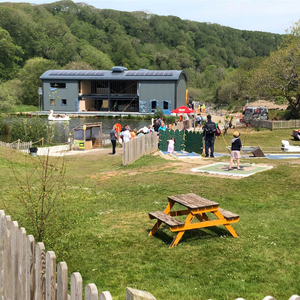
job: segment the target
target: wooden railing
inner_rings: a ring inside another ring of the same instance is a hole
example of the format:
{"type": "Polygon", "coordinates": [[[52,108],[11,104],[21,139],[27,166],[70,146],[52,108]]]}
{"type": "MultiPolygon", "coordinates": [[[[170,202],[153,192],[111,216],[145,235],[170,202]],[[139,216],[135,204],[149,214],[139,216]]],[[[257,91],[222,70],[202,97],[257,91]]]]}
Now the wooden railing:
{"type": "Polygon", "coordinates": [[[32,144],[31,140],[30,142],[20,142],[20,140],[17,140],[17,141],[10,143],[8,143],[0,141],[0,146],[17,150],[28,150],[31,146],[32,148],[32,144]]]}
{"type": "Polygon", "coordinates": [[[253,127],[266,128],[271,130],[289,128],[299,128],[300,126],[300,121],[299,119],[295,119],[295,120],[282,121],[268,120],[252,120],[250,121],[250,125],[253,127]]]}
{"type": "Polygon", "coordinates": [[[157,150],[158,141],[157,136],[157,132],[153,132],[153,133],[146,134],[142,136],[137,137],[127,142],[123,143],[123,165],[128,165],[132,163],[144,155],[149,154],[157,150]]]}

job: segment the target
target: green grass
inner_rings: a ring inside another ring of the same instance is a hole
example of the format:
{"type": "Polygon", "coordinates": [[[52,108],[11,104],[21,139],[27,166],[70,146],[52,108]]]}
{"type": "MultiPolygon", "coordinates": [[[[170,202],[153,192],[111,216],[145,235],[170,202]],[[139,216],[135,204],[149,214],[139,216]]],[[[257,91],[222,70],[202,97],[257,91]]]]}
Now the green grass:
{"type": "Polygon", "coordinates": [[[11,113],[17,113],[17,112],[21,113],[28,112],[32,112],[39,111],[39,108],[37,106],[29,105],[17,105],[15,106],[14,106],[10,112],[11,113]]]}
{"type": "MultiPolygon", "coordinates": [[[[242,297],[248,300],[261,299],[268,295],[281,299],[287,299],[294,294],[300,294],[299,278],[300,270],[299,258],[300,228],[299,212],[300,208],[300,169],[298,163],[291,160],[275,160],[261,159],[255,163],[262,162],[275,165],[273,169],[238,180],[191,174],[183,174],[176,171],[178,161],[168,161],[160,157],[147,155],[128,167],[122,166],[120,156],[84,156],[68,156],[67,186],[63,212],[57,218],[57,223],[68,224],[66,232],[54,241],[46,241],[46,250],[55,250],[58,255],[57,261],[66,260],[70,273],[78,271],[83,276],[84,284],[94,282],[100,291],[109,290],[114,299],[124,299],[126,286],[148,291],[158,299],[172,300],[185,299],[234,299],[242,297]],[[223,226],[186,232],[176,248],[168,249],[174,235],[165,225],[153,236],[147,236],[155,221],[148,218],[147,212],[165,209],[167,202],[167,196],[192,192],[220,203],[221,207],[240,215],[240,221],[232,225],[240,237],[234,239],[223,226]]],[[[10,167],[7,150],[0,148],[0,177],[2,185],[2,199],[6,199],[6,212],[30,233],[30,226],[21,213],[21,209],[13,197],[14,185],[10,175],[10,167]]],[[[246,138],[246,145],[266,147],[279,147],[283,138],[289,139],[291,129],[280,131],[250,131],[246,138]]],[[[23,160],[18,152],[13,152],[16,166],[20,171],[25,170],[23,160]]],[[[215,143],[218,151],[226,152],[224,140],[220,136],[215,143]]],[[[232,137],[231,132],[225,139],[229,143],[232,137]]],[[[229,161],[224,157],[215,161],[229,161]]]]}

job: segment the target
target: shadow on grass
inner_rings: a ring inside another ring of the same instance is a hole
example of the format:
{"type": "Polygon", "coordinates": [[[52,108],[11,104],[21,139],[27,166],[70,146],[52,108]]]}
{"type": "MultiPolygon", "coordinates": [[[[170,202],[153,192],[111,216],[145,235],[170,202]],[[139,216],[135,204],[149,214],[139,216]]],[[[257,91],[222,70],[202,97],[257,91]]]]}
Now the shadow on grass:
{"type": "MultiPolygon", "coordinates": [[[[187,243],[200,240],[206,240],[214,238],[219,238],[222,236],[227,236],[232,237],[228,230],[224,227],[214,227],[199,229],[187,230],[184,234],[179,243],[187,243]]],[[[152,237],[153,237],[160,240],[166,244],[169,245],[171,244],[174,238],[177,234],[170,231],[168,226],[166,225],[161,225],[159,229],[152,237]]],[[[151,229],[147,229],[148,234],[150,233],[151,229]]]]}

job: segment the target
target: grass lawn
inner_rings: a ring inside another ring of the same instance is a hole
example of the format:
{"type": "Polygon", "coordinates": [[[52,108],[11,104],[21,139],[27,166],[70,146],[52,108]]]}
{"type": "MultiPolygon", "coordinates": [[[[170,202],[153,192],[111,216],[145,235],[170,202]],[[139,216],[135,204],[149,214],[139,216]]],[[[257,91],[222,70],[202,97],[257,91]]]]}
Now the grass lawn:
{"type": "MultiPolygon", "coordinates": [[[[158,156],[145,156],[127,168],[121,165],[121,156],[110,156],[84,155],[67,157],[67,187],[64,199],[64,208],[57,217],[57,223],[62,226],[68,225],[67,230],[53,241],[45,240],[46,250],[55,250],[59,257],[57,261],[67,261],[70,273],[77,271],[83,276],[84,284],[94,282],[100,291],[109,290],[115,300],[124,299],[126,287],[149,291],[158,299],[171,300],[188,299],[234,299],[242,297],[248,300],[261,299],[268,295],[281,299],[287,299],[294,294],[300,294],[300,191],[300,160],[277,160],[259,159],[254,162],[272,164],[275,168],[239,180],[195,174],[184,174],[177,172],[178,161],[168,161],[158,156]],[[164,225],[153,237],[147,235],[156,221],[148,219],[148,212],[164,209],[167,203],[167,196],[184,193],[195,193],[214,201],[219,202],[221,207],[240,215],[240,221],[232,225],[238,234],[239,238],[233,238],[225,228],[221,226],[186,232],[178,245],[170,250],[169,246],[174,236],[164,225]]],[[[30,233],[30,225],[21,213],[21,208],[13,197],[14,185],[10,175],[10,165],[8,161],[8,150],[0,148],[0,178],[2,185],[0,207],[30,233]]],[[[246,145],[265,147],[280,147],[282,139],[290,140],[291,130],[250,132],[246,138],[246,145]]],[[[21,154],[13,151],[16,168],[21,172],[25,172],[24,161],[21,154]]],[[[225,144],[221,136],[216,143],[216,152],[226,152],[225,144]]],[[[229,157],[222,157],[213,161],[228,161],[229,157]]],[[[226,137],[227,145],[232,138],[232,132],[226,137]]],[[[244,141],[244,132],[240,138],[244,141]]]]}

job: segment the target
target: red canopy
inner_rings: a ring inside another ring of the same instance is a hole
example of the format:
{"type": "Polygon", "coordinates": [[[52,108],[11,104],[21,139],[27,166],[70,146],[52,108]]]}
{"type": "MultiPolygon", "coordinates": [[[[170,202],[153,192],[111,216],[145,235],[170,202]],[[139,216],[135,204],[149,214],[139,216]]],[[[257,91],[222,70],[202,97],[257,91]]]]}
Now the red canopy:
{"type": "Polygon", "coordinates": [[[181,106],[181,107],[174,109],[176,110],[171,111],[171,113],[181,114],[185,114],[183,113],[189,114],[194,113],[194,110],[189,108],[185,106],[181,106]]]}

